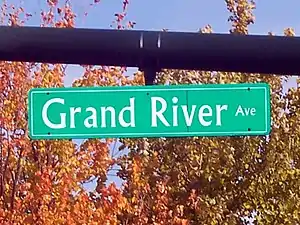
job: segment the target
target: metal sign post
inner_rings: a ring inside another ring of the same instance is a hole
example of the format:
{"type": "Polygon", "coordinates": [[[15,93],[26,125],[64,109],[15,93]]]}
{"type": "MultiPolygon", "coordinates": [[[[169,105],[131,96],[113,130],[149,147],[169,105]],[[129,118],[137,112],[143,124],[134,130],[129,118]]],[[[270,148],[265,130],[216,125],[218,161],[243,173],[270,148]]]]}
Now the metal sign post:
{"type": "Polygon", "coordinates": [[[1,26],[0,31],[0,60],[17,61],[95,65],[138,67],[146,72],[146,80],[149,85],[154,78],[154,70],[158,71],[163,68],[168,69],[202,70],[211,71],[218,71],[291,75],[299,74],[300,70],[299,64],[300,60],[300,37],[290,37],[263,35],[212,34],[156,31],[122,30],[111,30],[72,28],[18,27],[9,27],[1,26]]]}

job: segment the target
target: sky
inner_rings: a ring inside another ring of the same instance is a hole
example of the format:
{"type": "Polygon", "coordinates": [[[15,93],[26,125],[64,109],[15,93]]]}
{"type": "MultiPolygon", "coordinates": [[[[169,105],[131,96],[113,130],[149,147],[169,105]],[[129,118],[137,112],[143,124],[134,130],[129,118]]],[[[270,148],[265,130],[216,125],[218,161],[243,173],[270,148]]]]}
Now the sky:
{"type": "MultiPolygon", "coordinates": [[[[210,23],[215,33],[227,33],[230,28],[230,23],[226,21],[230,15],[226,8],[225,0],[212,0],[208,1],[198,0],[174,0],[170,1],[166,0],[153,0],[149,1],[141,0],[130,0],[130,4],[128,10],[127,19],[135,21],[136,23],[135,29],[142,30],[160,30],[164,28],[174,31],[178,31],[195,32],[210,23]]],[[[288,27],[293,27],[297,33],[300,28],[300,19],[299,15],[300,1],[295,0],[275,1],[267,1],[257,0],[257,9],[254,11],[256,19],[255,24],[250,26],[249,31],[252,34],[266,34],[270,31],[278,35],[283,35],[283,30],[288,27]]],[[[109,28],[109,25],[114,18],[114,13],[121,10],[122,4],[122,0],[102,0],[98,6],[89,9],[89,15],[84,22],[78,24],[78,27],[96,28],[104,29],[109,28]]],[[[73,66],[69,68],[70,75],[66,81],[66,85],[71,84],[73,77],[71,74],[77,75],[78,67],[73,66]]],[[[73,2],[76,8],[80,8],[85,5],[84,1],[77,0],[73,2]]],[[[136,71],[133,68],[130,72],[136,71]]]]}
{"type": "MultiPolygon", "coordinates": [[[[195,32],[209,23],[215,33],[227,33],[230,28],[230,24],[227,20],[230,15],[226,8],[225,0],[212,0],[208,1],[200,0],[153,0],[149,1],[143,0],[129,0],[129,6],[127,15],[127,19],[136,22],[135,29],[142,30],[160,30],[164,28],[174,31],[180,31],[195,32]]],[[[297,33],[300,29],[300,19],[299,15],[300,1],[296,0],[274,1],[268,1],[256,0],[257,7],[254,12],[255,14],[255,24],[249,27],[250,34],[267,34],[270,30],[277,35],[283,35],[283,30],[288,27],[293,27],[297,33]]],[[[77,27],[104,29],[109,29],[112,21],[114,20],[114,14],[121,11],[123,0],[101,0],[96,6],[88,7],[94,0],[70,0],[80,19],[77,24],[77,27]],[[88,16],[82,19],[85,12],[88,12],[88,16]]],[[[6,0],[10,3],[17,5],[21,5],[28,11],[35,15],[27,25],[34,26],[40,26],[39,13],[41,8],[45,8],[46,0],[6,0]]],[[[79,77],[82,71],[78,65],[70,65],[67,71],[67,76],[65,80],[65,85],[70,86],[74,79],[79,77]]],[[[129,73],[136,71],[136,68],[129,68],[129,73]]]]}
{"type": "MultiPolygon", "coordinates": [[[[136,22],[135,29],[142,30],[160,30],[164,28],[173,31],[181,31],[196,32],[207,24],[211,25],[215,33],[227,33],[231,26],[227,21],[229,14],[224,0],[171,0],[153,0],[149,1],[143,0],[129,0],[130,4],[128,10],[127,19],[136,22]]],[[[288,27],[293,27],[297,33],[300,29],[300,18],[299,14],[300,4],[300,0],[268,1],[257,0],[257,8],[254,12],[256,17],[255,24],[250,26],[250,34],[267,34],[270,30],[277,35],[283,35],[283,30],[288,27]]],[[[114,19],[114,14],[121,11],[123,0],[102,0],[95,7],[85,7],[94,0],[71,0],[75,10],[81,17],[87,10],[88,16],[77,24],[77,27],[104,29],[109,29],[111,23],[114,19]]],[[[37,13],[36,17],[29,21],[28,25],[33,26],[39,26],[38,14],[41,8],[44,8],[46,0],[21,0],[8,0],[9,3],[13,3],[17,5],[21,4],[24,8],[32,13],[37,13]]],[[[70,86],[73,80],[81,75],[81,70],[77,65],[72,65],[67,69],[66,86],[70,86]]],[[[294,84],[295,79],[291,79],[286,88],[294,84]]],[[[130,68],[129,73],[134,72],[136,68],[130,68]]]]}

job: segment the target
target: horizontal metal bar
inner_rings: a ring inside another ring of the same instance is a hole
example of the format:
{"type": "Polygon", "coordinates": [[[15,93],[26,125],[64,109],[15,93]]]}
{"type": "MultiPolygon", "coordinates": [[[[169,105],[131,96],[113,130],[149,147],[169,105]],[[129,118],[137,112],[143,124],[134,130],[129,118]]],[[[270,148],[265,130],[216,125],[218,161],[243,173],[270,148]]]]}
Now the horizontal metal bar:
{"type": "Polygon", "coordinates": [[[157,68],[174,69],[221,71],[285,74],[295,75],[300,74],[300,37],[294,37],[251,35],[217,34],[210,34],[132,30],[113,30],[66,28],[17,27],[9,27],[1,26],[0,31],[0,60],[36,62],[116,66],[122,66],[146,68],[153,67],[157,68]]]}

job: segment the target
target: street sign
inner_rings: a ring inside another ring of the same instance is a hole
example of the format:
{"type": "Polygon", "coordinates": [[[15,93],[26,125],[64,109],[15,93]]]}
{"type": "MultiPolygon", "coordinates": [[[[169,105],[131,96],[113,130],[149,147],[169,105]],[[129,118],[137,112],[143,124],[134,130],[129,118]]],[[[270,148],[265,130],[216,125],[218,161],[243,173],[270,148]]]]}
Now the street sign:
{"type": "Polygon", "coordinates": [[[249,84],[245,83],[242,84],[218,84],[196,85],[174,85],[164,86],[160,85],[144,86],[98,87],[47,88],[39,88],[31,89],[29,93],[29,134],[32,139],[72,139],[118,137],[177,137],[200,136],[233,136],[256,135],[268,135],[270,131],[270,92],[268,84],[262,83],[249,84]]]}

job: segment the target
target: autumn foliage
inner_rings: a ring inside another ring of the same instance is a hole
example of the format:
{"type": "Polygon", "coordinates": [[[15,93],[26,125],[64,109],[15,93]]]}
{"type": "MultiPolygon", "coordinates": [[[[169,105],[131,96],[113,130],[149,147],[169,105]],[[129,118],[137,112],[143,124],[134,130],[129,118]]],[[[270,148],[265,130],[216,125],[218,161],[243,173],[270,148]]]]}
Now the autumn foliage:
{"type": "MultiPolygon", "coordinates": [[[[272,131],[269,136],[247,137],[201,138],[197,137],[183,138],[120,139],[119,155],[111,154],[110,147],[118,140],[108,139],[95,139],[85,140],[79,145],[71,140],[50,140],[33,141],[28,137],[27,118],[27,91],[33,87],[55,87],[64,86],[67,65],[1,61],[0,67],[0,224],[6,225],[15,224],[120,224],[124,225],[169,224],[177,225],[220,224],[225,225],[246,224],[251,217],[255,224],[299,224],[300,218],[300,88],[290,88],[286,93],[282,87],[287,77],[268,74],[251,74],[199,71],[164,70],[158,74],[155,82],[158,84],[221,83],[268,82],[271,86],[272,118],[272,131]],[[123,181],[123,185],[119,187],[113,183],[107,184],[110,172],[118,165],[120,169],[117,174],[123,181]],[[88,191],[82,184],[95,181],[97,187],[92,191],[88,191]]],[[[138,72],[131,78],[124,75],[126,68],[82,65],[84,71],[82,76],[73,82],[73,86],[144,85],[143,73],[138,72]]],[[[40,12],[41,26],[49,26],[62,28],[75,26],[78,19],[69,1],[48,0],[44,11],[40,12]]],[[[225,0],[230,15],[231,33],[248,34],[248,28],[254,21],[255,2],[244,0],[225,0]]],[[[12,26],[24,26],[33,15],[17,5],[11,6],[4,0],[1,9],[1,24],[12,26]]],[[[135,23],[125,19],[129,1],[124,0],[121,12],[115,14],[115,19],[111,26],[117,29],[132,29],[135,23]]],[[[285,36],[294,36],[294,29],[289,28],[284,31],[285,36]]],[[[95,1],[88,7],[101,7],[101,1],[95,1]]],[[[208,25],[199,32],[212,32],[212,27],[208,25]]]]}

